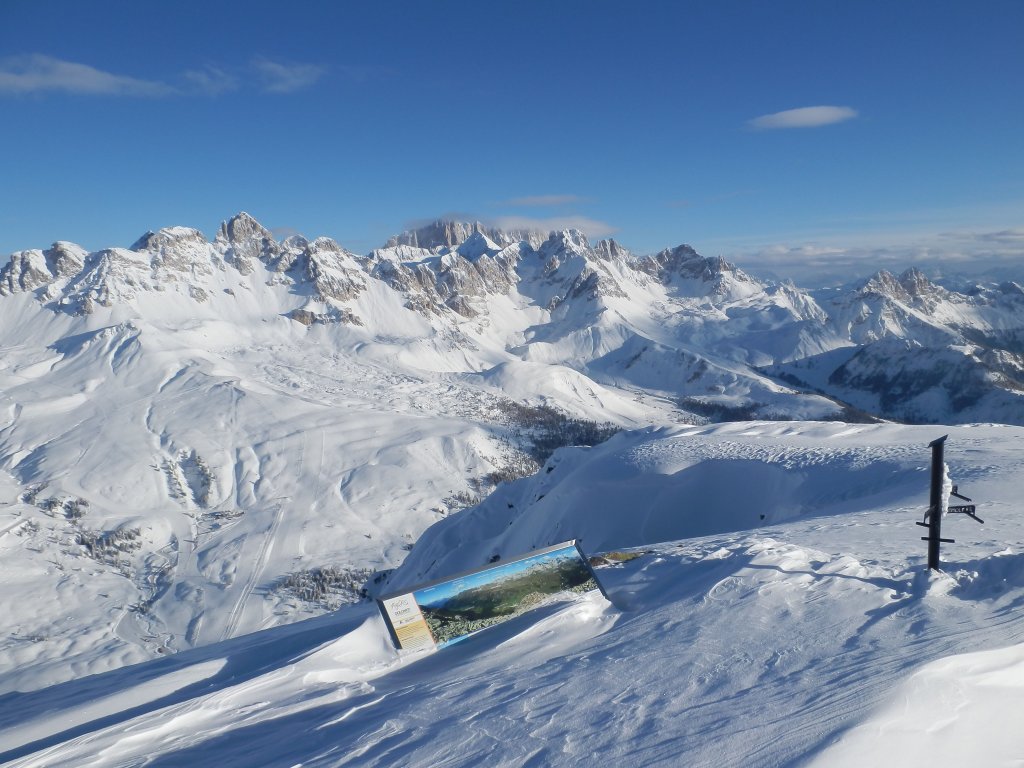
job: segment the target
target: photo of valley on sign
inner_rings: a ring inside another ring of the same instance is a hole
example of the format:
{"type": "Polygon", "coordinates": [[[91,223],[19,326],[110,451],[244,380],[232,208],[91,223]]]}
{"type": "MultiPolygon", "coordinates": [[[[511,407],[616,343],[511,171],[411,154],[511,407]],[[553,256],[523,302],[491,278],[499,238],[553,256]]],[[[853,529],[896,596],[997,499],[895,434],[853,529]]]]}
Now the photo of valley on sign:
{"type": "Polygon", "coordinates": [[[552,595],[566,591],[581,593],[600,588],[589,566],[574,543],[570,542],[563,546],[417,590],[413,594],[438,647],[449,645],[477,631],[513,618],[535,607],[552,595]]]}

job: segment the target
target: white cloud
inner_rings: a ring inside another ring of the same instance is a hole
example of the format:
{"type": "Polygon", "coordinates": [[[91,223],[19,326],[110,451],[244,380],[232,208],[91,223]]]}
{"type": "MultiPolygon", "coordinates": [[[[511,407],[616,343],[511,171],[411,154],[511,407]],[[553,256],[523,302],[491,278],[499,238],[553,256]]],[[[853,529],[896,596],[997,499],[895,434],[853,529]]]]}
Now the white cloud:
{"type": "Polygon", "coordinates": [[[274,226],[269,228],[269,230],[276,239],[280,241],[292,236],[302,236],[303,234],[300,230],[287,226],[274,226]]]}
{"type": "Polygon", "coordinates": [[[504,230],[529,230],[543,232],[557,231],[569,229],[576,229],[584,233],[590,239],[606,237],[616,232],[617,228],[605,222],[578,215],[539,218],[522,216],[499,216],[488,220],[491,225],[504,230]]]}
{"type": "Polygon", "coordinates": [[[262,80],[263,89],[270,93],[290,93],[310,86],[318,80],[325,72],[324,68],[316,65],[308,64],[284,64],[263,58],[257,58],[252,61],[252,65],[262,80]]]}
{"type": "Polygon", "coordinates": [[[1021,279],[1021,264],[1024,257],[1024,229],[1005,229],[996,231],[966,231],[935,233],[880,232],[832,236],[803,242],[754,245],[735,250],[726,249],[722,254],[743,268],[756,274],[765,274],[780,278],[791,278],[804,285],[838,283],[866,277],[883,268],[898,273],[913,265],[935,275],[966,274],[977,278],[989,274],[1015,274],[1014,279],[1021,279]]]}
{"type": "Polygon", "coordinates": [[[431,225],[439,221],[462,222],[468,223],[473,222],[480,221],[480,217],[476,213],[454,210],[448,210],[436,216],[425,218],[418,218],[407,220],[403,226],[404,231],[412,231],[427,226],[431,225]]]}
{"type": "Polygon", "coordinates": [[[217,67],[208,66],[200,70],[191,70],[184,73],[184,78],[190,82],[192,86],[202,93],[210,95],[216,95],[237,89],[239,85],[238,78],[231,74],[217,67]]]}
{"type": "Polygon", "coordinates": [[[6,58],[0,62],[0,93],[26,94],[49,91],[97,95],[134,96],[160,96],[175,92],[172,87],[160,82],[143,80],[106,72],[84,64],[66,61],[42,54],[29,54],[6,58]]]}
{"type": "Polygon", "coordinates": [[[817,127],[846,121],[858,117],[858,112],[850,107],[840,106],[812,106],[783,111],[760,116],[749,121],[751,127],[759,129],[779,129],[817,127]]]}
{"type": "MultiPolygon", "coordinates": [[[[972,233],[972,237],[983,242],[1014,246],[1020,247],[1024,245],[1024,229],[1007,229],[1001,231],[976,234],[972,233]]],[[[958,235],[962,237],[964,233],[949,233],[954,237],[958,235]]]]}
{"type": "Polygon", "coordinates": [[[585,199],[579,196],[570,194],[551,194],[547,195],[540,195],[515,198],[505,201],[506,205],[521,207],[538,207],[563,205],[584,202],[585,199]]]}

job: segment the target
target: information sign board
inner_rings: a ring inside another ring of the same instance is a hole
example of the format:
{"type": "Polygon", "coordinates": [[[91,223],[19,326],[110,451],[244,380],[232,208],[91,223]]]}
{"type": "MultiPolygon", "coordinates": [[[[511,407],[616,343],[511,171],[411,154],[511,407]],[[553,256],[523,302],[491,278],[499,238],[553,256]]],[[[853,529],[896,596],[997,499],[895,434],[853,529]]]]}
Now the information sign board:
{"type": "Polygon", "coordinates": [[[568,541],[489,566],[427,583],[413,588],[381,597],[377,602],[395,646],[403,650],[416,650],[449,645],[481,630],[516,617],[537,606],[553,595],[568,591],[580,593],[601,588],[589,563],[575,541],[568,541]]]}

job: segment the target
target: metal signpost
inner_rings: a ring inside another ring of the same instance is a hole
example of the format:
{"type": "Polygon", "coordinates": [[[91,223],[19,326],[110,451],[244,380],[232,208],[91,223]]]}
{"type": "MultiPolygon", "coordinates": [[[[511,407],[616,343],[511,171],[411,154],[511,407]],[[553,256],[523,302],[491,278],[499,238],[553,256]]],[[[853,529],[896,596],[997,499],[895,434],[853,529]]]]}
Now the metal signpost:
{"type": "MultiPolygon", "coordinates": [[[[916,524],[929,529],[929,535],[921,538],[928,543],[928,569],[940,570],[940,543],[955,543],[955,539],[941,538],[941,525],[943,514],[942,486],[945,478],[944,444],[949,435],[945,435],[929,444],[932,450],[931,482],[929,508],[925,515],[925,521],[916,524]]],[[[976,507],[973,503],[968,505],[950,506],[946,511],[951,514],[965,514],[981,524],[985,522],[976,515],[976,507]]],[[[971,499],[958,493],[958,486],[953,485],[950,495],[967,502],[971,499]]]]}

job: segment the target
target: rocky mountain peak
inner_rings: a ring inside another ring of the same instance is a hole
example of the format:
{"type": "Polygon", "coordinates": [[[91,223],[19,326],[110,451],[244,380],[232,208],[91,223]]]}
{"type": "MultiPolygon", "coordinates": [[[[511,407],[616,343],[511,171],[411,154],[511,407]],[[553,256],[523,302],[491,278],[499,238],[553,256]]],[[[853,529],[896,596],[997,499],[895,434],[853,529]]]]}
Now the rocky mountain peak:
{"type": "Polygon", "coordinates": [[[664,284],[681,286],[686,282],[691,283],[684,291],[693,296],[742,297],[764,291],[764,286],[722,257],[702,257],[689,245],[683,244],[671,249],[666,249],[654,255],[638,260],[634,265],[636,269],[653,277],[664,284]]]}
{"type": "Polygon", "coordinates": [[[586,237],[579,229],[568,229],[550,233],[548,238],[540,247],[540,253],[545,256],[558,253],[569,253],[584,254],[591,251],[590,244],[586,237]]]}
{"type": "Polygon", "coordinates": [[[616,260],[624,261],[632,258],[632,253],[616,241],[610,238],[601,240],[593,247],[594,252],[602,259],[611,261],[616,260]]]}
{"type": "Polygon", "coordinates": [[[475,231],[468,238],[458,245],[456,249],[459,255],[468,260],[474,261],[485,255],[494,255],[502,248],[481,231],[475,231]]]}
{"type": "MultiPolygon", "coordinates": [[[[241,212],[228,220],[222,223],[215,241],[223,253],[226,261],[234,266],[243,274],[250,274],[254,269],[255,260],[260,259],[267,263],[280,254],[281,248],[274,239],[273,235],[248,213],[241,212]]],[[[300,249],[307,244],[304,238],[300,249]]]]}
{"type": "Polygon", "coordinates": [[[169,250],[177,250],[184,246],[206,245],[207,241],[204,234],[198,230],[191,228],[178,226],[159,229],[156,233],[151,230],[138,239],[129,249],[135,251],[149,251],[155,253],[159,253],[169,250]]]}
{"type": "Polygon", "coordinates": [[[437,220],[423,226],[402,233],[389,239],[385,247],[404,245],[427,249],[448,248],[455,248],[475,233],[485,233],[485,228],[481,222],[461,222],[446,220],[437,220]]]}
{"type": "Polygon", "coordinates": [[[81,246],[65,241],[57,241],[50,248],[43,252],[48,266],[55,277],[68,277],[78,273],[83,266],[87,253],[81,246]]]}
{"type": "Polygon", "coordinates": [[[72,276],[81,271],[87,252],[78,245],[64,241],[58,241],[45,251],[35,249],[18,252],[12,255],[9,262],[0,271],[0,295],[8,295],[16,292],[29,291],[51,283],[55,280],[72,276]]]}
{"type": "Polygon", "coordinates": [[[343,301],[355,298],[366,288],[365,277],[354,256],[329,237],[319,237],[307,244],[302,253],[301,278],[312,285],[315,297],[321,301],[334,300],[343,301]]]}
{"type": "Polygon", "coordinates": [[[708,260],[708,267],[713,271],[718,273],[729,272],[739,272],[738,268],[732,263],[727,261],[723,256],[720,255],[708,260]]]}
{"type": "Polygon", "coordinates": [[[690,246],[686,244],[682,244],[672,248],[666,248],[654,255],[652,258],[661,265],[667,268],[688,263],[696,259],[702,259],[696,251],[690,246]]]}
{"type": "Polygon", "coordinates": [[[913,267],[908,269],[899,277],[898,282],[901,287],[912,297],[919,297],[935,293],[937,288],[921,271],[913,267]]]}
{"type": "Polygon", "coordinates": [[[133,245],[130,251],[149,257],[149,265],[152,271],[152,279],[156,285],[178,283],[189,286],[194,296],[205,299],[206,291],[193,283],[198,276],[212,274],[217,254],[206,239],[205,235],[198,230],[185,227],[169,227],[145,235],[133,245]]]}
{"type": "Polygon", "coordinates": [[[254,218],[246,212],[241,212],[221,224],[217,238],[233,245],[247,243],[251,241],[274,240],[273,235],[254,218]]]}
{"type": "Polygon", "coordinates": [[[861,295],[875,294],[886,298],[907,300],[909,295],[900,283],[899,279],[890,272],[884,269],[879,271],[865,282],[857,292],[861,295]]]}
{"type": "Polygon", "coordinates": [[[41,251],[37,250],[26,250],[12,254],[9,261],[0,272],[0,295],[9,295],[14,293],[32,290],[51,281],[53,276],[46,267],[46,261],[41,251]]]}
{"type": "Polygon", "coordinates": [[[545,235],[537,231],[526,229],[505,230],[488,226],[478,221],[470,222],[439,219],[426,225],[402,233],[389,239],[384,247],[409,246],[428,250],[455,249],[477,232],[500,248],[520,242],[526,242],[536,249],[544,240],[545,235]]]}
{"type": "Polygon", "coordinates": [[[878,296],[905,304],[919,304],[923,301],[935,300],[946,294],[945,290],[934,284],[918,268],[909,268],[898,277],[886,270],[881,270],[864,283],[855,294],[861,298],[871,295],[878,296]]]}
{"type": "Polygon", "coordinates": [[[284,251],[302,251],[308,246],[310,241],[307,238],[300,234],[294,234],[296,235],[291,235],[280,242],[280,249],[284,251]]]}
{"type": "Polygon", "coordinates": [[[339,245],[336,241],[329,237],[321,236],[308,243],[305,247],[305,251],[309,254],[323,253],[324,252],[340,255],[349,253],[339,245]]]}
{"type": "Polygon", "coordinates": [[[670,249],[665,249],[652,256],[644,258],[638,265],[641,270],[665,282],[673,273],[687,277],[699,277],[705,269],[705,259],[698,254],[691,246],[683,244],[670,249]]]}

